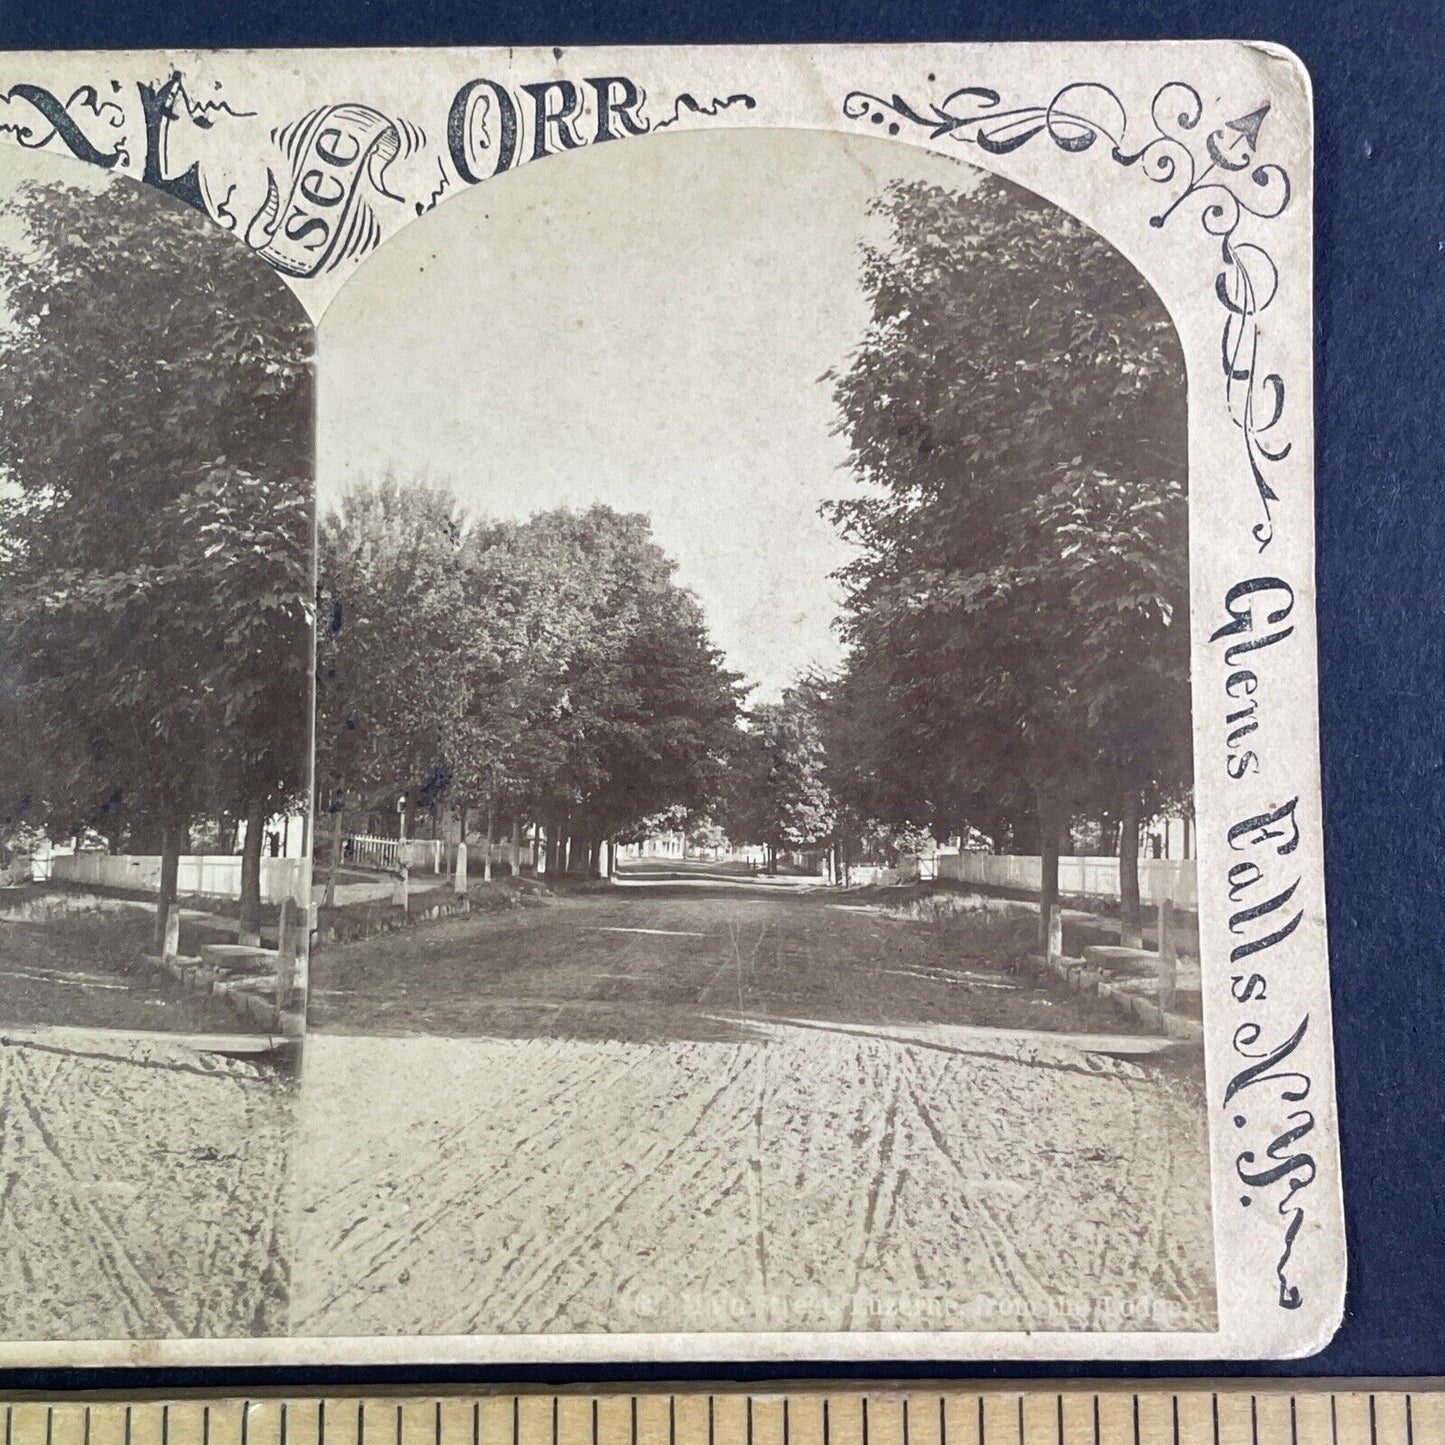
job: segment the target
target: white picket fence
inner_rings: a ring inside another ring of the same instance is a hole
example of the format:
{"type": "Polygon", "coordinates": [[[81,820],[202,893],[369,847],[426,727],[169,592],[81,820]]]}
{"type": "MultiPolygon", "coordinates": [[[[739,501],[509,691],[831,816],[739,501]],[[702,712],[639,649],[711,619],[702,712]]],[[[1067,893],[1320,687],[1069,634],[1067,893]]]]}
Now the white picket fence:
{"type": "MultiPolygon", "coordinates": [[[[1037,856],[992,854],[970,850],[959,854],[939,854],[937,861],[937,877],[1035,893],[1040,892],[1042,875],[1041,859],[1037,856]]],[[[1192,909],[1198,906],[1195,860],[1140,859],[1138,864],[1140,897],[1143,904],[1156,904],[1167,898],[1174,905],[1192,909]]],[[[1119,899],[1120,893],[1119,858],[1115,857],[1062,856],[1059,860],[1059,887],[1062,894],[1119,899]]]]}
{"type": "Polygon", "coordinates": [[[345,839],[343,856],[348,863],[358,867],[394,872],[399,871],[404,860],[409,871],[428,871],[439,874],[441,870],[443,843],[439,840],[411,839],[404,843],[397,839],[370,835],[350,835],[345,839]]]}
{"type": "MultiPolygon", "coordinates": [[[[78,854],[52,856],[43,875],[56,881],[120,888],[159,895],[162,859],[156,855],[112,855],[97,851],[84,851],[78,854]]],[[[182,855],[178,863],[177,886],[179,894],[240,898],[242,858],[238,855],[182,855]]],[[[278,903],[284,898],[305,900],[310,860],[263,856],[260,862],[260,890],[263,903],[278,903]]]]}

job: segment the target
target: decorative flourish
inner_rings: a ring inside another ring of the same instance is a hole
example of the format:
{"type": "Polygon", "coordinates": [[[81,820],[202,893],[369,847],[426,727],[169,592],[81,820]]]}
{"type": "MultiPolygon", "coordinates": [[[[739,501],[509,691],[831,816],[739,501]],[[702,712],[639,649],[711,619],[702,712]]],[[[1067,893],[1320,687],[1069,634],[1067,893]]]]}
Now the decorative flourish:
{"type": "Polygon", "coordinates": [[[756,109],[757,100],[747,93],[736,93],[724,98],[714,97],[710,104],[705,105],[699,102],[689,93],[682,93],[675,100],[673,114],[668,118],[657,122],[650,128],[655,131],[670,127],[681,119],[684,111],[710,118],[718,116],[721,112],[739,104],[748,110],[756,109]]]}
{"type": "MultiPolygon", "coordinates": [[[[199,101],[191,96],[181,77],[177,75],[177,84],[172,94],[172,100],[177,101],[184,107],[192,122],[202,129],[210,129],[214,124],[214,116],[224,115],[236,118],[247,118],[255,116],[258,112],[235,109],[226,99],[199,101]]],[[[220,82],[215,82],[216,88],[220,89],[220,82]]]]}
{"type": "Polygon", "coordinates": [[[206,190],[205,194],[206,206],[216,221],[227,231],[235,231],[239,219],[229,207],[237,189],[235,182],[228,185],[224,195],[214,200],[206,190]]]}
{"type": "Polygon", "coordinates": [[[1292,190],[1287,172],[1276,163],[1256,163],[1261,130],[1271,108],[1267,102],[1206,132],[1201,128],[1205,106],[1197,89],[1177,80],[1159,88],[1150,104],[1151,133],[1133,138],[1124,104],[1112,88],[1095,82],[1074,83],[1061,88],[1048,103],[1002,108],[1000,92],[984,87],[961,87],[921,110],[896,94],[886,99],[862,90],[849,93],[842,106],[847,118],[867,121],[896,137],[906,125],[927,131],[929,139],[974,144],[991,155],[1008,155],[1041,135],[1065,152],[1079,154],[1103,143],[1116,164],[1133,168],[1173,193],[1167,205],[1150,218],[1150,226],[1161,229],[1186,202],[1200,200],[1200,223],[1207,234],[1220,239],[1222,264],[1214,289],[1226,313],[1220,352],[1230,415],[1240,432],[1264,516],[1251,530],[1262,552],[1274,537],[1271,506],[1279,498],[1266,475],[1267,466],[1288,457],[1292,446],[1270,437],[1283,416],[1286,384],[1277,372],[1260,370],[1258,320],[1277,294],[1279,274],[1270,254],[1257,243],[1235,240],[1244,219],[1268,220],[1279,216],[1289,204],[1292,190]]]}
{"type": "Polygon", "coordinates": [[[415,203],[415,211],[418,217],[435,208],[450,187],[450,180],[443,162],[438,158],[437,162],[438,180],[427,201],[423,202],[419,201],[415,203]]]}
{"type": "Polygon", "coordinates": [[[373,206],[376,196],[400,203],[405,198],[387,187],[387,171],[394,161],[409,155],[426,140],[419,128],[362,104],[346,103],[321,107],[271,133],[284,156],[289,175],[283,182],[268,168],[267,196],[246,227],[246,243],[282,274],[308,278],[336,268],[342,262],[366,254],[380,243],[385,229],[373,206]]]}
{"type": "Polygon", "coordinates": [[[0,134],[9,134],[25,149],[45,149],[58,140],[72,156],[105,169],[128,166],[130,158],[124,138],[125,114],[122,105],[100,100],[96,87],[87,84],[78,88],[64,101],[45,87],[25,83],[13,85],[0,99],[0,134]]]}

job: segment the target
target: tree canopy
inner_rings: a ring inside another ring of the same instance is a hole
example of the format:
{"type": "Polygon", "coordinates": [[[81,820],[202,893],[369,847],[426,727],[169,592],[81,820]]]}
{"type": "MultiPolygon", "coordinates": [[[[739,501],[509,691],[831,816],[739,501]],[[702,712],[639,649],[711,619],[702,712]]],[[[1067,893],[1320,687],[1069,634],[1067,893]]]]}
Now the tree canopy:
{"type": "Polygon", "coordinates": [[[1103,240],[1069,216],[1001,181],[986,177],[965,195],[921,183],[894,183],[874,203],[890,239],[865,251],[861,271],[872,319],[853,357],[831,377],[852,468],[864,491],[826,509],[859,553],[845,569],[847,663],[833,695],[834,773],[849,804],[864,814],[951,831],[1027,837],[1034,827],[1053,837],[1072,811],[1148,807],[1188,790],[1190,767],[1185,391],[1182,358],[1170,318],[1143,278],[1103,240]]]}
{"type": "Polygon", "coordinates": [[[470,521],[445,488],[401,487],[390,480],[353,489],[321,524],[321,569],[324,627],[320,662],[319,771],[369,806],[398,793],[423,804],[506,806],[587,844],[627,835],[651,815],[673,806],[705,812],[719,791],[740,701],[739,680],[722,666],[695,598],[674,581],[674,565],[652,539],[647,518],[602,507],[541,512],[525,521],[470,521]]]}
{"type": "Polygon", "coordinates": [[[158,827],[176,834],[197,817],[275,812],[305,795],[311,659],[312,332],[302,310],[271,271],[197,212],[126,181],[94,190],[61,183],[27,183],[6,199],[7,224],[20,238],[0,251],[4,322],[0,335],[0,628],[33,769],[24,807],[62,834],[89,825],[141,844],[158,827]]]}

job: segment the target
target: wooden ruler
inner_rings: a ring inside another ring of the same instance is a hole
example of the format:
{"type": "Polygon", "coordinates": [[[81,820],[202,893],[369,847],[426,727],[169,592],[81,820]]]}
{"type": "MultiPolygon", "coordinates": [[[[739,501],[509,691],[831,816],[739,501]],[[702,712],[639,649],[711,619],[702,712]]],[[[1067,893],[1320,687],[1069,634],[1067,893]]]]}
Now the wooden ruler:
{"type": "Polygon", "coordinates": [[[1227,1385],[1107,1385],[1094,1389],[1045,1385],[883,1389],[792,1387],[761,1390],[646,1387],[639,1392],[589,1390],[416,1394],[205,1396],[15,1398],[4,1404],[4,1445],[1317,1445],[1445,1445],[1445,1382],[1383,1382],[1376,1384],[1245,1381],[1227,1385]]]}

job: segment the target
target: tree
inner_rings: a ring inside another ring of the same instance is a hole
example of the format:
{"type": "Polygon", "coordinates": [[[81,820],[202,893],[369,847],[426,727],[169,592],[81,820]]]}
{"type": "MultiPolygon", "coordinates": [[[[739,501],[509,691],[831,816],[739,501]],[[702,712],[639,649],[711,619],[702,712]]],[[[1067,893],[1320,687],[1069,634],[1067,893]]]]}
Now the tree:
{"type": "Polygon", "coordinates": [[[451,491],[443,486],[403,485],[390,474],[379,482],[354,485],[322,519],[318,531],[318,573],[321,616],[317,663],[317,772],[333,822],[332,868],[327,897],[334,897],[340,826],[345,805],[390,809],[398,796],[444,795],[450,783],[448,753],[458,733],[469,702],[468,652],[474,644],[478,613],[467,601],[461,554],[467,523],[451,491]]]}
{"type": "Polygon", "coordinates": [[[721,786],[723,748],[735,724],[740,693],[709,640],[697,601],[673,580],[674,565],[653,541],[646,518],[601,508],[545,511],[525,521],[469,522],[447,489],[402,486],[393,480],[353,490],[321,526],[321,574],[325,615],[319,666],[318,774],[328,779],[333,800],[343,791],[372,797],[427,786],[431,797],[485,810],[489,843],[499,807],[511,811],[515,857],[522,815],[548,823],[549,871],[598,871],[602,846],[649,814],[673,804],[705,812],[721,786]]]}
{"type": "MultiPolygon", "coordinates": [[[[193,819],[239,808],[251,818],[297,795],[306,774],[311,598],[309,556],[313,336],[303,311],[269,269],[194,210],[122,180],[96,191],[65,184],[26,184],[6,206],[22,240],[0,252],[0,281],[10,322],[0,334],[0,473],[8,489],[0,513],[4,642],[24,673],[18,689],[39,763],[46,821],[71,832],[88,823],[137,845],[158,839],[163,862],[158,931],[174,891],[177,861],[193,819]]],[[[259,852],[242,898],[243,928],[259,907],[259,852]]],[[[259,849],[259,822],[247,842],[259,849]]]]}
{"type": "Polygon", "coordinates": [[[642,819],[673,804],[705,813],[719,793],[724,772],[723,755],[736,721],[741,695],[737,675],[728,672],[710,641],[698,602],[672,578],[676,566],[652,540],[648,519],[597,505],[582,513],[559,511],[540,514],[526,524],[528,550],[539,559],[538,584],[558,625],[551,654],[563,663],[554,693],[535,725],[557,765],[535,783],[554,836],[576,841],[574,868],[595,872],[603,840],[634,829],[642,819]]]}
{"type": "Polygon", "coordinates": [[[836,806],[828,785],[823,732],[813,691],[806,684],[787,689],[779,702],[755,706],[749,720],[755,760],[743,772],[754,792],[756,838],[767,846],[769,872],[776,870],[777,854],[784,849],[801,849],[831,841],[836,819],[836,806]]]}
{"type": "Polygon", "coordinates": [[[1161,738],[1187,709],[1187,664],[1180,675],[1176,639],[1186,637],[1187,552],[1184,545],[1185,391],[1178,340],[1159,299],[1126,261],[1080,223],[998,179],[983,178],[965,196],[921,183],[894,183],[875,204],[892,237],[863,255],[863,286],[872,306],[872,321],[850,364],[832,377],[853,470],[866,490],[828,509],[860,554],[843,572],[855,690],[892,700],[894,720],[869,729],[880,758],[892,746],[910,760],[905,782],[896,767],[879,769],[894,808],[907,812],[922,802],[936,828],[962,825],[991,811],[1016,832],[1021,800],[1031,800],[1043,862],[1043,919],[1056,896],[1058,843],[1071,811],[1101,790],[1179,774],[1180,750],[1161,738]],[[1170,694],[1142,728],[1126,710],[1166,684],[1170,694]]]}

